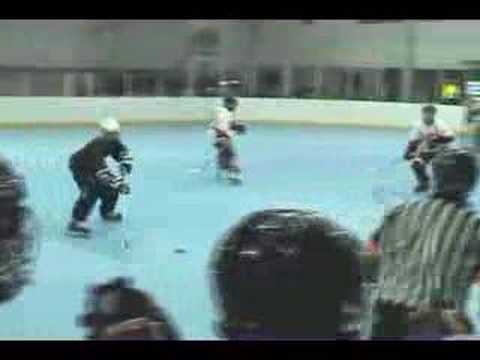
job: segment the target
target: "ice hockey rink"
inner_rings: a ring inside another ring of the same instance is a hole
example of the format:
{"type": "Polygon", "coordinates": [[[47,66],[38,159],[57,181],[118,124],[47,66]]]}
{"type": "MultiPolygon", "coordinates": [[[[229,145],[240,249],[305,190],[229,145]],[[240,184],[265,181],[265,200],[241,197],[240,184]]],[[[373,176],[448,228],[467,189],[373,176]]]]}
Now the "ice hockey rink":
{"type": "Polygon", "coordinates": [[[58,128],[1,130],[0,135],[3,154],[12,160],[27,178],[29,191],[28,202],[36,213],[37,261],[33,284],[29,286],[13,301],[2,306],[2,321],[6,326],[0,327],[0,339],[81,339],[84,331],[75,324],[75,316],[81,314],[86,286],[120,275],[132,276],[139,287],[152,293],[158,302],[169,311],[186,339],[215,339],[213,323],[215,316],[209,289],[208,259],[215,242],[228,227],[248,212],[272,206],[291,206],[312,207],[344,224],[365,240],[380,221],[384,210],[383,202],[392,203],[410,192],[413,182],[407,165],[400,161],[407,135],[407,130],[369,129],[347,127],[250,125],[248,134],[238,139],[238,149],[245,179],[243,186],[231,186],[217,182],[213,166],[200,173],[191,171],[203,165],[209,148],[204,126],[149,126],[123,127],[123,137],[136,159],[131,180],[132,193],[118,205],[126,211],[125,223],[103,225],[96,211],[90,220],[94,233],[91,239],[74,239],[65,236],[64,232],[77,191],[68,169],[68,159],[71,153],[91,138],[96,130],[92,128],[58,128]],[[121,248],[124,240],[129,242],[129,250],[121,248]],[[177,248],[184,248],[187,252],[177,253],[177,248]]]}

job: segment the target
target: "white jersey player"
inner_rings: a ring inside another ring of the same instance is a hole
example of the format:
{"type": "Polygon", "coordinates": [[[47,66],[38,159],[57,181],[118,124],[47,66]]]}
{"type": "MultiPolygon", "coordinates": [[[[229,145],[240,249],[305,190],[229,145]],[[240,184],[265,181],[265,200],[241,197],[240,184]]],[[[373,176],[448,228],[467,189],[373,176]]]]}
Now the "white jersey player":
{"type": "Polygon", "coordinates": [[[237,183],[241,182],[241,171],[238,164],[237,155],[234,147],[233,140],[236,133],[241,134],[245,133],[246,129],[245,125],[238,123],[235,119],[235,111],[238,105],[238,101],[232,97],[227,97],[223,99],[223,106],[217,108],[216,111],[215,118],[210,125],[208,132],[213,141],[213,145],[217,151],[217,168],[220,173],[224,173],[230,181],[237,183]]]}
{"type": "Polygon", "coordinates": [[[232,124],[236,123],[235,122],[234,115],[234,108],[231,112],[225,106],[218,106],[215,110],[215,116],[214,120],[210,123],[208,132],[212,139],[214,144],[217,140],[218,136],[222,136],[232,140],[236,132],[232,128],[232,124]]]}
{"type": "Polygon", "coordinates": [[[422,121],[414,127],[411,133],[409,141],[404,156],[405,159],[411,162],[411,165],[418,182],[418,184],[414,191],[419,192],[428,191],[430,180],[426,170],[428,164],[437,153],[448,146],[454,140],[455,134],[445,124],[440,121],[434,120],[437,110],[433,105],[429,105],[422,108],[422,121]]]}
{"type": "Polygon", "coordinates": [[[426,144],[424,145],[431,145],[435,146],[436,145],[430,141],[434,139],[447,138],[455,137],[453,131],[448,127],[440,120],[434,120],[433,124],[427,124],[423,121],[415,126],[411,132],[409,142],[421,142],[426,144]]]}

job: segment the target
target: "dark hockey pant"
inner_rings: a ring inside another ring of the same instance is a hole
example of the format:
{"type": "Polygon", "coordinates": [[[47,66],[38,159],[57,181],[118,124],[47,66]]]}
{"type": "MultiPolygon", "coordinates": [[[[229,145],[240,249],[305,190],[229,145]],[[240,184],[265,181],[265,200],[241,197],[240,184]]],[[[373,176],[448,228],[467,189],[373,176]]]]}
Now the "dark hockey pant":
{"type": "Polygon", "coordinates": [[[427,167],[428,165],[431,161],[434,156],[434,154],[430,153],[425,153],[423,154],[422,154],[416,158],[411,162],[411,166],[415,176],[419,184],[426,184],[428,183],[430,179],[427,172],[427,167]]]}
{"type": "Polygon", "coordinates": [[[74,180],[76,183],[80,191],[80,195],[75,203],[72,213],[73,220],[80,221],[85,221],[92,211],[99,198],[101,200],[100,213],[102,217],[113,211],[117,203],[119,195],[118,191],[102,184],[91,175],[84,174],[80,171],[71,168],[74,180]]]}
{"type": "Polygon", "coordinates": [[[241,172],[237,164],[237,155],[235,151],[231,140],[225,137],[217,139],[214,146],[217,150],[217,168],[221,170],[235,172],[241,172]]]}

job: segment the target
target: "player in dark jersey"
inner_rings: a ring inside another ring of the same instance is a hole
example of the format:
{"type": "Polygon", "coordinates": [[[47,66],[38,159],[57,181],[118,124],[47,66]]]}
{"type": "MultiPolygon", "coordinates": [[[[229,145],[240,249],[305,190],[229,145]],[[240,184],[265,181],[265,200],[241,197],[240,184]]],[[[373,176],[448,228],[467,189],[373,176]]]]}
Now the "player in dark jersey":
{"type": "Polygon", "coordinates": [[[81,193],[73,208],[72,219],[68,227],[70,233],[87,235],[91,232],[87,226],[86,222],[98,199],[101,199],[100,213],[103,220],[117,222],[122,220],[122,215],[114,211],[119,195],[129,193],[129,186],[125,178],[132,171],[132,158],[127,147],[120,141],[120,126],[115,118],[107,118],[100,123],[101,135],[95,138],[82,148],[71,156],[69,166],[75,181],[81,193]],[[120,174],[117,175],[109,169],[105,159],[110,156],[120,164],[120,174]]]}

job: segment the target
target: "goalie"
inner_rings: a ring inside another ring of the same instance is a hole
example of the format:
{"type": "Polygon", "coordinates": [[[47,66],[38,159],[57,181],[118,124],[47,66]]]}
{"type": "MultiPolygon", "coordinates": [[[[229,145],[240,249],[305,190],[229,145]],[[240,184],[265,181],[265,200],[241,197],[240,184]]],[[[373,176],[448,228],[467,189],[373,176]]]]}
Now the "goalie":
{"type": "Polygon", "coordinates": [[[73,154],[70,159],[69,166],[75,181],[80,191],[80,195],[74,206],[72,213],[72,219],[67,230],[72,234],[89,235],[91,231],[86,224],[88,218],[98,199],[101,199],[100,214],[105,221],[118,222],[122,220],[122,215],[114,211],[120,194],[128,194],[130,189],[125,177],[132,172],[132,158],[127,147],[120,141],[120,125],[116,119],[109,117],[100,122],[101,133],[81,149],[73,154]],[[121,175],[117,175],[108,168],[106,160],[109,155],[119,163],[121,175]]]}
{"type": "Polygon", "coordinates": [[[217,173],[221,175],[224,174],[230,182],[241,182],[241,170],[238,163],[238,159],[233,142],[235,134],[243,134],[246,132],[246,128],[245,124],[240,123],[235,120],[235,111],[238,105],[237,99],[233,97],[225,97],[223,100],[223,106],[219,107],[216,112],[216,119],[210,124],[209,131],[210,136],[213,138],[213,144],[217,153],[217,173]]]}
{"type": "Polygon", "coordinates": [[[422,108],[422,121],[413,130],[404,155],[405,160],[410,161],[411,166],[417,181],[417,185],[414,192],[423,192],[428,191],[430,184],[430,179],[427,173],[427,166],[436,154],[448,147],[448,144],[454,140],[454,133],[443,124],[435,119],[437,109],[432,105],[427,105],[422,108]]]}

